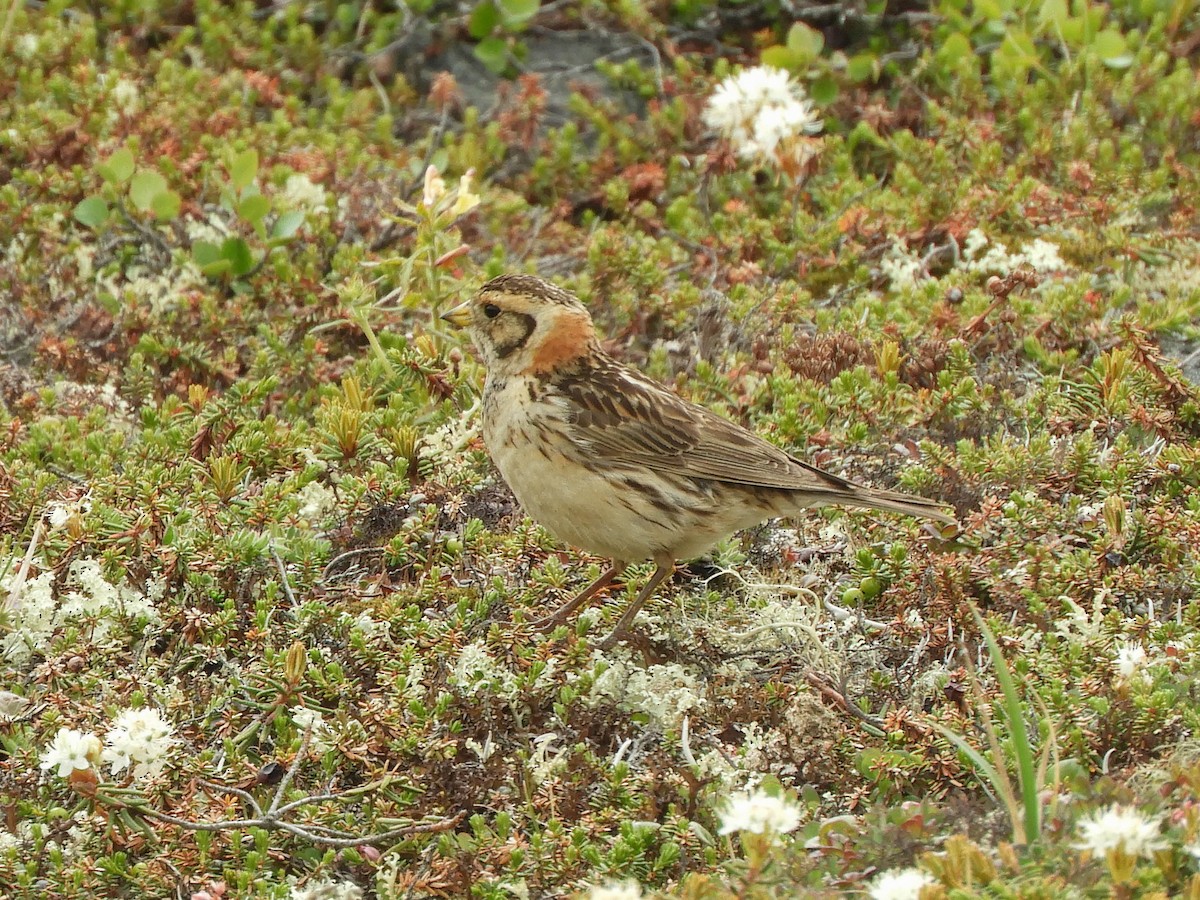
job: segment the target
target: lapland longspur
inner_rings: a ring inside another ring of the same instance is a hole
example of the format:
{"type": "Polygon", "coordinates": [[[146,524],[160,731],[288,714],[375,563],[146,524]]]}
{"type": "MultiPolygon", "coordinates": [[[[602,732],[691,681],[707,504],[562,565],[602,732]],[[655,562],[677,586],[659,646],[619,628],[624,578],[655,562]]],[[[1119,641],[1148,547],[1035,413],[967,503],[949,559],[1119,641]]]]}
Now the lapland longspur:
{"type": "Polygon", "coordinates": [[[680,397],[640,373],[617,362],[602,349],[588,310],[574,295],[535,276],[509,274],[487,281],[475,296],[445,313],[441,318],[468,331],[487,369],[482,412],[484,438],[493,460],[524,510],[558,539],[611,560],[610,568],[576,597],[537,624],[557,624],[608,586],[630,563],[651,557],[658,567],[600,646],[607,649],[623,637],[640,608],[674,569],[675,560],[693,558],[732,533],[774,517],[789,517],[809,507],[834,504],[873,508],[954,523],[942,504],[930,499],[863,486],[800,461],[746,429],[680,397]]]}

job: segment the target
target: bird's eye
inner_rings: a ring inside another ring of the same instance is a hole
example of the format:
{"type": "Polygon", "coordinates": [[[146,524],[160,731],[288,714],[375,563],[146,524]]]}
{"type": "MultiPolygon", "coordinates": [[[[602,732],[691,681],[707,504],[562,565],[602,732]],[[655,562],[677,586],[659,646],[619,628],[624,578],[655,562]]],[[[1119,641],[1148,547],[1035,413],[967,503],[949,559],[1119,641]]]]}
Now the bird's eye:
{"type": "Polygon", "coordinates": [[[501,311],[497,305],[490,303],[484,305],[483,310],[486,317],[492,319],[499,315],[501,311]]]}

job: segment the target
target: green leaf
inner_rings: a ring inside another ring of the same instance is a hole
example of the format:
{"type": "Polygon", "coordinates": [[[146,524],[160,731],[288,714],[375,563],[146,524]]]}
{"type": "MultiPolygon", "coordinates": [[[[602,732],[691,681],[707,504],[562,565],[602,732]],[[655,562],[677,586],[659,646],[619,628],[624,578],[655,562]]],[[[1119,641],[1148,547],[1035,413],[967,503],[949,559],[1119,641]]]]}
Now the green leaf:
{"type": "Polygon", "coordinates": [[[1085,35],[1087,31],[1087,22],[1083,16],[1069,17],[1060,26],[1060,37],[1069,47],[1076,48],[1082,47],[1085,41],[1085,35]]]}
{"type": "Polygon", "coordinates": [[[874,53],[864,52],[851,57],[847,64],[847,74],[853,82],[863,82],[874,79],[877,75],[877,58],[874,53]]]}
{"type": "Polygon", "coordinates": [[[509,53],[507,43],[504,39],[497,37],[487,37],[479,42],[474,49],[474,54],[492,73],[500,75],[509,67],[509,53]]]}
{"type": "Polygon", "coordinates": [[[797,56],[802,64],[806,64],[819,57],[825,42],[822,33],[802,22],[796,22],[790,28],[787,37],[786,44],[788,49],[797,56]]]}
{"type": "Polygon", "coordinates": [[[1058,34],[1069,17],[1069,12],[1067,0],[1043,0],[1038,15],[1039,23],[1045,26],[1050,26],[1049,33],[1058,34]]]}
{"type": "Polygon", "coordinates": [[[1125,37],[1122,33],[1115,29],[1106,29],[1096,34],[1089,47],[1101,60],[1106,66],[1116,69],[1128,68],[1133,62],[1132,56],[1129,52],[1125,37]]]}
{"type": "Polygon", "coordinates": [[[971,58],[974,54],[969,38],[960,32],[952,32],[946,39],[936,53],[936,58],[941,64],[954,67],[962,60],[971,58]]]}
{"type": "Polygon", "coordinates": [[[79,202],[75,207],[73,212],[74,218],[82,224],[93,229],[98,229],[107,221],[110,212],[107,204],[104,199],[98,196],[91,196],[79,202]]]}
{"type": "Polygon", "coordinates": [[[536,15],[540,8],[540,0],[496,0],[496,5],[501,19],[504,25],[509,28],[521,27],[536,15]]]}
{"type": "Polygon", "coordinates": [[[1005,38],[994,52],[992,58],[992,66],[993,76],[1001,82],[1021,82],[1025,79],[1030,68],[1039,65],[1036,47],[1026,33],[1021,29],[1015,27],[1009,30],[1005,38]]]}
{"type": "Polygon", "coordinates": [[[809,85],[809,94],[814,103],[820,106],[827,106],[837,98],[839,91],[839,87],[836,81],[830,75],[822,75],[809,85]]]}
{"type": "Polygon", "coordinates": [[[253,225],[258,225],[270,210],[270,200],[261,194],[253,193],[244,197],[238,205],[237,212],[239,216],[247,222],[253,225]]]}
{"type": "Polygon", "coordinates": [[[209,277],[215,277],[223,275],[228,272],[231,267],[231,261],[223,256],[221,247],[213,243],[205,241],[196,241],[192,246],[192,257],[203,274],[209,277]]]}
{"type": "Polygon", "coordinates": [[[230,237],[225,240],[221,246],[221,256],[230,262],[230,273],[236,277],[249,273],[254,268],[254,259],[250,248],[244,239],[237,237],[230,237]]]}
{"type": "Polygon", "coordinates": [[[274,224],[271,233],[271,241],[286,241],[295,235],[305,220],[305,214],[300,211],[293,210],[281,214],[274,224]]]}
{"type": "Polygon", "coordinates": [[[181,209],[182,201],[180,195],[172,190],[165,190],[155,195],[151,201],[151,209],[158,220],[163,221],[168,221],[178,217],[181,209]]]}
{"type": "Polygon", "coordinates": [[[1040,785],[1035,773],[1035,756],[1025,723],[1025,708],[1015,686],[1015,681],[996,639],[977,607],[972,603],[971,610],[989,651],[996,677],[1004,698],[1002,706],[1010,730],[1012,749],[1017,762],[1018,776],[1024,812],[1025,841],[1034,840],[1040,834],[1041,824],[1040,785]]]}
{"type": "Polygon", "coordinates": [[[1006,12],[1005,6],[998,0],[975,0],[974,6],[974,10],[977,20],[994,22],[1003,20],[1006,12]]]}
{"type": "Polygon", "coordinates": [[[155,197],[169,189],[166,180],[159,172],[152,170],[139,170],[132,178],[129,188],[129,197],[135,208],[141,211],[149,210],[155,197]]]}
{"type": "Polygon", "coordinates": [[[252,184],[257,174],[259,161],[257,151],[253,149],[248,149],[234,156],[228,167],[230,181],[235,190],[240,191],[252,184]]]}
{"type": "Polygon", "coordinates": [[[775,45],[763,49],[760,54],[760,62],[764,65],[786,70],[793,71],[801,67],[801,62],[791,50],[785,46],[775,45]]]}
{"type": "Polygon", "coordinates": [[[500,13],[492,0],[483,0],[476,5],[467,22],[467,30],[469,35],[476,40],[481,40],[489,36],[500,23],[501,18],[500,13]]]}
{"type": "Polygon", "coordinates": [[[114,186],[119,186],[130,178],[134,170],[134,155],[128,148],[122,148],[114,153],[109,159],[97,166],[97,171],[105,181],[114,186]]]}

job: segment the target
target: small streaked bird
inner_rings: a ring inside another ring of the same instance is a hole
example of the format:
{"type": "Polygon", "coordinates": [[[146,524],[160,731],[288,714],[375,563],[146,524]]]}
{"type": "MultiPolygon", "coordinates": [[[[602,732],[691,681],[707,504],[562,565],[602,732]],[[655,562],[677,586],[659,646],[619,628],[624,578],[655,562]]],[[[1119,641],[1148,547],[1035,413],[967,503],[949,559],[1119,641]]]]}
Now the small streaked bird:
{"type": "Polygon", "coordinates": [[[606,588],[631,563],[651,558],[658,567],[599,646],[609,648],[623,637],[642,606],[673,571],[676,560],[695,558],[724,537],[773,517],[791,517],[810,507],[834,504],[871,508],[955,523],[943,504],[926,498],[866,487],[798,460],[739,425],[682,398],[642,374],[614,360],[602,348],[587,308],[572,294],[537,277],[509,273],[490,280],[473,296],[440,317],[468,331],[486,367],[482,414],[483,435],[491,457],[524,510],[559,540],[611,560],[611,566],[572,600],[535,624],[541,627],[559,623],[606,588]]]}

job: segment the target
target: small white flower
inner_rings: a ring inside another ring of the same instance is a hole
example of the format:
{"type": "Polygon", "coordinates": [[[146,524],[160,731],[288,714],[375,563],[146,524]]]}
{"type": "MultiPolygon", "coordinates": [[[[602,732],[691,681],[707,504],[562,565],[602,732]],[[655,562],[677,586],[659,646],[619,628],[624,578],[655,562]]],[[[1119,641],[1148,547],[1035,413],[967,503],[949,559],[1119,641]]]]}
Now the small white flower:
{"type": "Polygon", "coordinates": [[[1143,856],[1148,857],[1154,852],[1166,848],[1167,844],[1160,836],[1161,818],[1142,815],[1136,808],[1113,805],[1082,820],[1079,824],[1080,840],[1076,847],[1101,856],[1113,849],[1133,857],[1143,856]]]}
{"type": "Polygon", "coordinates": [[[451,213],[454,219],[464,215],[480,204],[480,197],[471,191],[470,183],[474,173],[473,169],[469,171],[460,177],[459,183],[451,213]]]}
{"type": "Polygon", "coordinates": [[[304,707],[299,707],[291,711],[291,716],[295,724],[302,732],[311,730],[309,738],[309,746],[318,753],[323,753],[333,748],[330,726],[325,722],[321,712],[304,707]]]}
{"type": "Polygon", "coordinates": [[[874,880],[868,890],[868,895],[874,900],[919,900],[923,888],[938,883],[931,875],[917,868],[907,868],[883,873],[874,880]]]}
{"type": "Polygon", "coordinates": [[[76,769],[85,770],[92,768],[92,761],[100,755],[101,747],[99,739],[91,732],[82,732],[76,729],[60,728],[50,746],[43,751],[40,765],[43,770],[56,769],[59,777],[66,778],[76,769]]]}
{"type": "Polygon", "coordinates": [[[44,649],[49,643],[54,631],[55,607],[53,592],[54,572],[50,571],[22,581],[15,571],[0,580],[0,597],[6,597],[5,610],[10,631],[0,638],[0,659],[17,664],[26,663],[35,650],[44,649]]]}
{"type": "Polygon", "coordinates": [[[43,514],[51,530],[56,531],[65,527],[72,518],[86,514],[91,509],[91,501],[87,498],[76,501],[52,501],[48,503],[43,514]]]}
{"type": "Polygon", "coordinates": [[[127,709],[119,713],[106,736],[102,759],[109,764],[114,775],[132,766],[132,775],[139,779],[153,777],[161,772],[166,763],[169,750],[178,742],[171,724],[155,709],[127,709]]]}
{"type": "Polygon", "coordinates": [[[1130,683],[1136,677],[1147,679],[1149,674],[1144,671],[1148,661],[1147,654],[1144,648],[1138,644],[1126,643],[1119,647],[1115,656],[1114,664],[1119,680],[1130,683]]]}
{"type": "Polygon", "coordinates": [[[587,896],[589,900],[640,900],[643,896],[640,885],[636,881],[628,880],[616,882],[612,881],[591,888],[587,896]]]}
{"type": "Polygon", "coordinates": [[[445,182],[440,176],[436,166],[430,165],[426,170],[424,177],[422,203],[426,209],[432,209],[446,192],[445,182]]]}
{"type": "Polygon", "coordinates": [[[738,831],[775,835],[787,833],[796,829],[801,824],[801,810],[799,806],[785,799],[773,796],[761,791],[750,793],[740,792],[731,796],[723,814],[719,832],[724,835],[738,831]]]}

